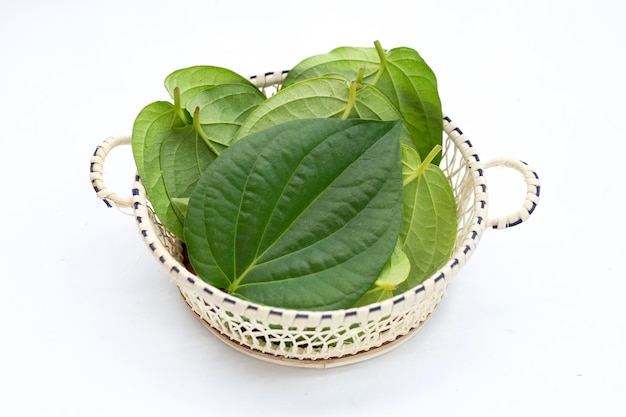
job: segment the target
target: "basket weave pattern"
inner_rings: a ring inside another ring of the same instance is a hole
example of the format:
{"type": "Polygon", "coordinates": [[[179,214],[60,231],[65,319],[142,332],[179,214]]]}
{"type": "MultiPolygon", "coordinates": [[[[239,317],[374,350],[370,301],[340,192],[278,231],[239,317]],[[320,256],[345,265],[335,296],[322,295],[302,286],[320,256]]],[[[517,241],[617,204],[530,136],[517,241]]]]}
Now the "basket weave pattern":
{"type": "Polygon", "coordinates": [[[447,116],[444,120],[445,138],[441,165],[452,185],[457,203],[458,234],[452,256],[448,262],[421,285],[389,300],[354,309],[316,312],[281,309],[260,305],[233,297],[207,284],[184,266],[182,244],[161,225],[151,208],[139,176],[135,180],[132,202],[139,231],[153,253],[174,280],[188,305],[209,329],[233,346],[248,353],[260,355],[270,360],[287,361],[311,362],[310,366],[328,366],[330,361],[335,361],[364,352],[374,351],[388,344],[398,342],[421,327],[443,298],[448,282],[468,260],[479,241],[485,226],[487,198],[486,187],[478,156],[471,143],[447,116]]]}

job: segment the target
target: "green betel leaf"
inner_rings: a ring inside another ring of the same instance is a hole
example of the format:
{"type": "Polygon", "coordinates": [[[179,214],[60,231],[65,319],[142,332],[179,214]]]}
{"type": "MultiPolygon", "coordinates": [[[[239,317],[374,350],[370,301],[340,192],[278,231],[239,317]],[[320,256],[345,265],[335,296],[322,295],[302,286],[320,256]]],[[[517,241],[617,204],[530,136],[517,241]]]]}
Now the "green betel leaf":
{"type": "Polygon", "coordinates": [[[221,84],[206,89],[200,92],[187,102],[187,110],[193,115],[198,108],[198,122],[206,135],[211,141],[225,145],[229,145],[243,122],[254,109],[267,99],[259,89],[249,84],[221,84]]]}
{"type": "Polygon", "coordinates": [[[185,108],[187,104],[196,94],[213,86],[224,84],[241,84],[253,86],[249,80],[234,72],[228,69],[214,66],[194,66],[177,70],[168,75],[165,80],[165,86],[172,98],[175,99],[175,89],[179,90],[181,107],[185,108]]]}
{"type": "Polygon", "coordinates": [[[191,262],[199,276],[211,284],[239,297],[266,305],[304,310],[346,309],[362,296],[377,278],[396,245],[402,219],[402,180],[399,139],[401,123],[364,120],[304,119],[281,124],[248,136],[229,147],[206,170],[189,199],[185,229],[185,237],[191,262]]]}
{"type": "Polygon", "coordinates": [[[289,71],[283,83],[283,87],[289,86],[298,82],[332,73],[340,74],[344,76],[348,79],[354,79],[360,67],[365,67],[365,75],[366,77],[376,73],[380,65],[380,60],[376,49],[372,47],[367,48],[355,47],[339,47],[325,54],[317,55],[304,59],[289,71]]]}
{"type": "Polygon", "coordinates": [[[248,117],[241,127],[236,136],[236,140],[255,132],[292,120],[310,118],[326,118],[339,117],[343,114],[348,102],[349,89],[346,79],[334,76],[326,76],[313,79],[282,89],[256,108],[248,117]]]}
{"type": "Polygon", "coordinates": [[[164,139],[171,130],[180,128],[183,124],[175,114],[175,108],[172,104],[165,102],[155,102],[145,107],[138,115],[133,126],[132,141],[133,152],[138,172],[155,212],[163,224],[171,231],[178,236],[182,236],[183,229],[180,220],[171,204],[162,175],[161,162],[161,146],[164,139]]]}
{"type": "Polygon", "coordinates": [[[357,307],[379,302],[392,297],[397,287],[403,283],[408,278],[411,268],[411,264],[407,256],[403,251],[403,246],[399,239],[391,256],[375,282],[365,294],[355,303],[354,307],[357,307]]]}
{"type": "MultiPolygon", "coordinates": [[[[364,81],[375,83],[376,88],[382,92],[394,105],[401,114],[421,158],[425,158],[435,146],[442,144],[443,118],[441,104],[437,88],[437,82],[434,73],[417,52],[409,48],[402,47],[390,50],[386,55],[382,71],[373,79],[368,79],[364,81]]],[[[440,162],[441,157],[439,155],[433,159],[432,163],[436,165],[440,162]]]]}
{"type": "Polygon", "coordinates": [[[144,162],[144,152],[146,137],[149,131],[162,130],[168,128],[177,123],[174,113],[174,108],[172,104],[167,102],[160,101],[149,104],[142,109],[136,118],[133,125],[131,142],[133,155],[138,172],[142,179],[145,175],[144,162]]]}
{"type": "Polygon", "coordinates": [[[438,166],[432,165],[428,159],[422,162],[413,148],[403,145],[402,152],[404,187],[404,195],[402,227],[400,233],[400,239],[403,243],[403,249],[411,263],[411,271],[407,280],[399,285],[395,293],[400,293],[418,285],[426,279],[448,260],[455,242],[457,231],[456,202],[450,184],[445,175],[438,166]]]}
{"type": "MultiPolygon", "coordinates": [[[[188,199],[205,169],[218,157],[206,144],[203,139],[192,125],[188,125],[182,128],[173,129],[163,136],[161,144],[161,172],[170,207],[177,216],[181,225],[185,223],[186,206],[180,203],[188,199]]],[[[183,233],[177,230],[176,236],[183,238],[183,233]]]]}
{"type": "Polygon", "coordinates": [[[248,135],[278,124],[297,119],[314,118],[337,118],[346,117],[390,121],[402,118],[392,104],[382,94],[371,87],[351,90],[351,84],[349,80],[339,75],[327,75],[306,80],[283,89],[257,107],[248,117],[237,134],[235,140],[248,135]],[[344,114],[348,107],[348,115],[344,114]],[[350,100],[353,93],[354,99],[350,100]]]}

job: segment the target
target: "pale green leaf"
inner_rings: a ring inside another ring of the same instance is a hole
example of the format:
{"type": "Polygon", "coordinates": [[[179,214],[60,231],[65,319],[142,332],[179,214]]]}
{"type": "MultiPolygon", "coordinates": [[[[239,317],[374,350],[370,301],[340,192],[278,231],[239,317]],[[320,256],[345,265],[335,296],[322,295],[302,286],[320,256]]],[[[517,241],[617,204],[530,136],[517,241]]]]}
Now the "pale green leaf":
{"type": "Polygon", "coordinates": [[[366,77],[376,73],[380,65],[380,60],[375,48],[371,47],[367,48],[351,47],[339,47],[326,54],[312,56],[303,60],[291,69],[283,82],[283,86],[286,87],[301,81],[322,76],[333,73],[340,74],[350,80],[354,80],[360,67],[365,67],[365,75],[366,77]]]}
{"type": "Polygon", "coordinates": [[[254,85],[246,78],[228,69],[214,66],[193,66],[174,71],[165,78],[165,86],[173,100],[175,96],[174,90],[178,87],[180,94],[180,104],[183,109],[187,104],[196,94],[213,86],[224,84],[242,84],[252,86],[254,85]]]}
{"type": "Polygon", "coordinates": [[[175,116],[174,105],[164,102],[155,102],[145,107],[138,115],[133,126],[132,143],[133,152],[138,172],[155,212],[163,224],[176,235],[181,236],[183,231],[182,224],[170,202],[163,178],[163,173],[161,165],[161,144],[171,130],[180,129],[182,122],[175,116]]]}
{"type": "MultiPolygon", "coordinates": [[[[442,144],[443,126],[441,103],[438,92],[436,78],[432,70],[415,50],[408,48],[403,47],[390,50],[386,55],[386,62],[384,70],[375,85],[394,105],[401,114],[421,158],[425,158],[435,146],[442,144]]],[[[438,165],[441,157],[437,156],[431,163],[438,165]]],[[[373,81],[372,76],[367,82],[373,81]]]]}
{"type": "Polygon", "coordinates": [[[198,108],[198,122],[209,140],[225,145],[229,145],[241,125],[252,111],[267,98],[255,87],[250,84],[220,84],[206,89],[200,92],[187,102],[187,110],[193,115],[198,108]]]}
{"type": "MultiPolygon", "coordinates": [[[[403,219],[400,234],[400,239],[403,243],[403,249],[411,263],[411,271],[407,280],[398,287],[396,293],[400,293],[418,285],[430,276],[449,259],[457,234],[456,202],[449,182],[442,170],[438,166],[428,163],[420,175],[404,187],[403,219]]],[[[419,169],[421,165],[419,157],[414,149],[403,144],[402,148],[403,158],[403,177],[406,179],[411,177],[415,170],[419,169]]]]}
{"type": "MultiPolygon", "coordinates": [[[[306,80],[283,89],[257,107],[249,116],[237,134],[236,140],[247,135],[287,121],[310,118],[339,118],[343,116],[350,99],[350,81],[338,75],[328,75],[306,80]]],[[[355,118],[392,121],[397,120],[401,117],[392,104],[380,93],[371,87],[365,87],[357,90],[354,106],[349,116],[355,118]]]]}
{"type": "Polygon", "coordinates": [[[408,278],[411,268],[411,264],[407,256],[404,252],[402,242],[398,241],[390,258],[374,283],[361,299],[359,299],[353,306],[357,307],[383,301],[393,296],[396,289],[408,278]]]}

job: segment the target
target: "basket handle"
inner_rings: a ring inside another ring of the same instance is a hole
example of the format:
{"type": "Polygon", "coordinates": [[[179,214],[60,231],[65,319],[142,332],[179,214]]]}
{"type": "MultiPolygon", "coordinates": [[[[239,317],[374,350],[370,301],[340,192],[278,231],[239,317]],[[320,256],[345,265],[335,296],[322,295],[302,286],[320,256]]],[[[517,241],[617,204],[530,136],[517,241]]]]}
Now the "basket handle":
{"type": "Polygon", "coordinates": [[[516,211],[505,216],[502,216],[487,220],[487,226],[496,229],[503,229],[515,226],[527,220],[534,211],[539,201],[540,191],[540,180],[535,170],[525,162],[518,160],[503,158],[498,158],[485,163],[482,168],[486,169],[494,167],[506,167],[514,169],[520,172],[523,176],[523,178],[527,185],[526,197],[521,207],[516,211]]]}
{"type": "Polygon", "coordinates": [[[121,197],[112,191],[108,189],[103,180],[103,170],[105,160],[111,150],[116,147],[122,145],[131,145],[131,136],[111,136],[98,145],[90,161],[90,177],[92,184],[97,196],[109,207],[127,208],[132,206],[132,197],[121,197]]]}

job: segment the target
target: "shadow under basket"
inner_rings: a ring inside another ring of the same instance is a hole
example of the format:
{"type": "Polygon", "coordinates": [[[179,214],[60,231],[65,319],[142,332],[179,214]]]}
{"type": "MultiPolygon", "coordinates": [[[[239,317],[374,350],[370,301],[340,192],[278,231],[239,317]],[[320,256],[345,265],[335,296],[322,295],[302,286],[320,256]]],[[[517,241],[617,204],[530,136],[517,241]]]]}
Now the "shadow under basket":
{"type": "MultiPolygon", "coordinates": [[[[139,177],[135,179],[131,198],[121,197],[107,188],[103,180],[103,164],[110,150],[117,146],[130,144],[130,136],[110,137],[99,145],[91,160],[90,178],[97,195],[110,207],[131,207],[141,237],[162,267],[173,279],[186,303],[200,321],[217,337],[238,351],[266,361],[292,366],[322,368],[338,366],[362,361],[385,353],[410,339],[425,323],[442,300],[449,282],[470,258],[487,228],[504,229],[521,223],[531,215],[539,201],[540,185],[536,172],[524,162],[510,159],[497,159],[484,163],[468,138],[448,117],[444,117],[443,157],[440,165],[452,185],[457,205],[458,233],[450,259],[426,281],[406,292],[384,301],[352,309],[325,311],[304,311],[276,308],[257,304],[234,297],[206,283],[186,267],[183,244],[162,225],[152,210],[144,188],[139,177]],[[520,171],[527,185],[527,195],[521,208],[510,215],[490,220],[487,215],[488,197],[485,169],[496,166],[505,166],[520,171]]],[[[262,90],[279,87],[285,72],[276,72],[250,78],[262,90]]]]}

